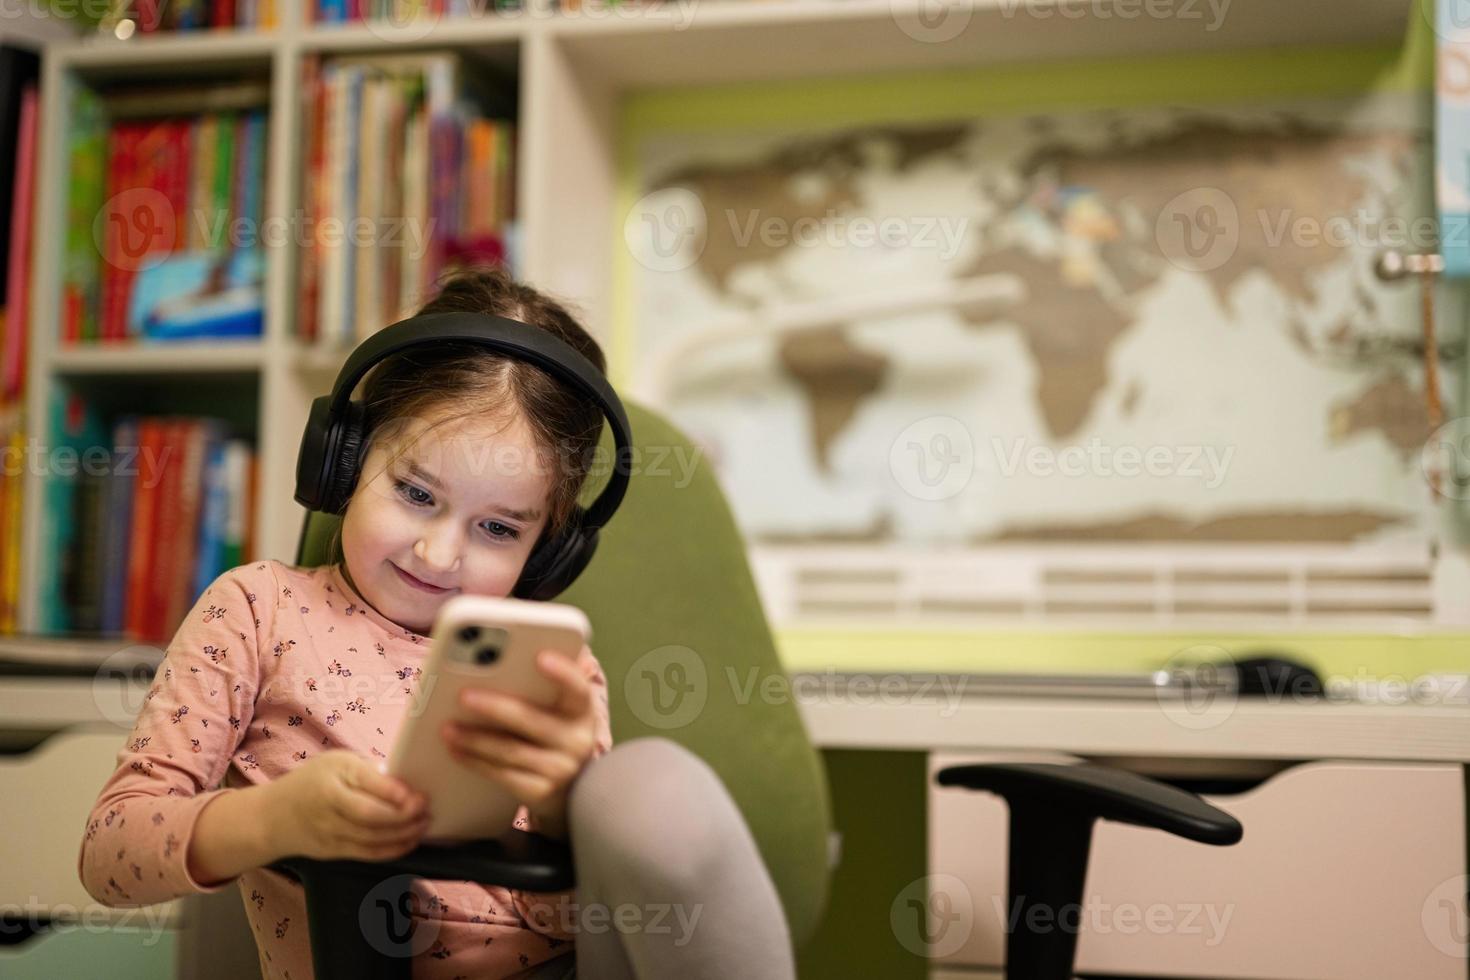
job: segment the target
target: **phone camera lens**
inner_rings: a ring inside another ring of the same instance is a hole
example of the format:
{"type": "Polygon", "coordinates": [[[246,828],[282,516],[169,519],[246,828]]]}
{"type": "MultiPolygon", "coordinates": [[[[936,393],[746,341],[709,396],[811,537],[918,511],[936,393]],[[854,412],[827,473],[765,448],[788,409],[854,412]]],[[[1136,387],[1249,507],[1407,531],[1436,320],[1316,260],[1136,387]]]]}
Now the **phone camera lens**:
{"type": "Polygon", "coordinates": [[[480,627],[475,625],[468,625],[459,630],[459,637],[462,642],[467,643],[471,643],[478,639],[480,632],[480,627]]]}
{"type": "Polygon", "coordinates": [[[498,658],[499,654],[499,650],[493,646],[481,647],[476,652],[476,663],[483,665],[495,662],[498,658]]]}

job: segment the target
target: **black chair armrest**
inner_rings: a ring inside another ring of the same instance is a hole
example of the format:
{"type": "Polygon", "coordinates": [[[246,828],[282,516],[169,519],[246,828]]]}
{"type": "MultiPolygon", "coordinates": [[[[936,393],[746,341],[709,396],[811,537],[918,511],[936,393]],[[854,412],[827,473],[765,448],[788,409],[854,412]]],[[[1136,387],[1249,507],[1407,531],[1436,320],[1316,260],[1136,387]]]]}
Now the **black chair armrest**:
{"type": "Polygon", "coordinates": [[[993,763],[947,767],[936,774],[938,784],[996,793],[1005,798],[1009,808],[1008,891],[1012,904],[1006,942],[1007,976],[1038,980],[1071,980],[1093,827],[1099,818],[1156,829],[1202,843],[1226,847],[1240,841],[1244,833],[1239,821],[1196,795],[1137,774],[1085,764],[993,763]],[[1077,912],[1068,925],[1068,910],[1077,912]]]}
{"type": "Polygon", "coordinates": [[[1163,830],[1191,840],[1217,846],[1233,845],[1242,839],[1243,829],[1238,820],[1192,793],[1134,773],[1083,764],[997,763],[947,767],[937,774],[938,784],[994,792],[1014,804],[1018,799],[1037,804],[1055,806],[1109,820],[1163,830]]]}
{"type": "Polygon", "coordinates": [[[402,874],[431,879],[463,880],[532,892],[554,892],[574,887],[575,878],[571,852],[567,843],[524,831],[514,830],[496,838],[441,844],[424,844],[401,857],[378,862],[364,862],[352,860],[322,860],[300,857],[286,857],[268,867],[302,880],[304,875],[332,874],[343,871],[365,871],[379,878],[402,874]]]}
{"type": "Polygon", "coordinates": [[[315,980],[410,980],[412,957],[426,950],[434,933],[419,934],[409,913],[408,895],[413,879],[462,880],[532,892],[558,892],[576,884],[569,844],[515,829],[499,837],[448,844],[424,844],[402,857],[376,862],[349,860],[322,860],[297,856],[280,859],[266,867],[300,881],[304,889],[315,980]]]}

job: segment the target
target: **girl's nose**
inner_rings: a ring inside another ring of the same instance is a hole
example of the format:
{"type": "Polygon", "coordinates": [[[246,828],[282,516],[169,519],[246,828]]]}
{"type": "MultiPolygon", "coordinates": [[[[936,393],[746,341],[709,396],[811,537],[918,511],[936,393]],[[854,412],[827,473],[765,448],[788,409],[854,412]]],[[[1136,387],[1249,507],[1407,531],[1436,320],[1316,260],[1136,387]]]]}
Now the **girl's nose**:
{"type": "Polygon", "coordinates": [[[414,547],[415,554],[427,566],[442,572],[450,573],[459,570],[460,560],[457,533],[451,529],[441,528],[433,528],[418,540],[414,547]]]}

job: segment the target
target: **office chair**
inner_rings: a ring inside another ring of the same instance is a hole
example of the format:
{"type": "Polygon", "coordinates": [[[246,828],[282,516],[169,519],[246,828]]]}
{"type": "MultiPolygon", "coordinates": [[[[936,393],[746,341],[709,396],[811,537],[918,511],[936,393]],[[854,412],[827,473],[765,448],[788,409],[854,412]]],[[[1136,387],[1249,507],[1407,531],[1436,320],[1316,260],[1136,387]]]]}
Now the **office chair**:
{"type": "MultiPolygon", "coordinates": [[[[800,949],[815,931],[825,908],[829,881],[829,800],[825,774],[792,698],[739,698],[738,688],[758,691],[768,675],[785,676],[746,559],[745,545],[714,475],[688,438],[651,410],[624,400],[637,448],[629,490],[615,518],[602,532],[597,554],[579,580],[557,600],[582,607],[593,625],[592,647],[608,679],[614,744],[644,736],[669,737],[705,760],[719,775],[748,824],[783,903],[794,947],[800,949]],[[686,648],[706,670],[705,703],[693,717],[662,718],[631,706],[629,694],[646,681],[648,654],[673,646],[686,648]],[[741,684],[725,683],[726,671],[734,671],[741,684]]],[[[368,895],[394,909],[406,908],[402,895],[384,896],[383,884],[400,876],[468,881],[538,892],[560,891],[575,884],[574,858],[567,846],[532,833],[514,830],[499,838],[448,846],[427,844],[400,858],[379,862],[288,857],[269,866],[303,883],[316,980],[408,980],[413,959],[379,952],[411,945],[389,931],[404,925],[384,920],[381,935],[369,935],[359,913],[368,895]]],[[[1074,767],[1046,776],[1027,772],[1047,767],[977,766],[944,770],[962,785],[1011,793],[1013,819],[1012,894],[1064,898],[1074,880],[1080,893],[1082,870],[1092,818],[1157,820],[1149,826],[1227,836],[1231,819],[1193,796],[1138,776],[1074,767]]],[[[1075,939],[1058,932],[1046,937],[1011,937],[1014,979],[1047,980],[1068,974],[1034,972],[1030,964],[1069,961],[1075,939]]],[[[296,564],[308,566],[339,560],[327,549],[341,518],[310,512],[304,525],[296,564]]],[[[611,458],[611,441],[604,432],[604,458],[611,458]]]]}

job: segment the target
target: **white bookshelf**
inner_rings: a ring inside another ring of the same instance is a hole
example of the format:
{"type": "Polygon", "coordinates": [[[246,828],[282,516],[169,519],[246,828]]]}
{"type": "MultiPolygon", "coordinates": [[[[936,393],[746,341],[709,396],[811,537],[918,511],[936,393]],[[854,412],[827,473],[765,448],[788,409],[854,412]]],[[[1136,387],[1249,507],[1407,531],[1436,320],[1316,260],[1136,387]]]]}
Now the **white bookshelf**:
{"type": "MultiPolygon", "coordinates": [[[[989,64],[1198,53],[1291,45],[1400,42],[1417,8],[1413,0],[1232,0],[1216,25],[1209,0],[1068,0],[705,0],[638,11],[587,10],[555,14],[540,0],[523,12],[402,27],[306,24],[306,0],[280,4],[288,20],[277,30],[51,39],[44,43],[42,117],[27,405],[32,437],[46,437],[47,407],[54,384],[227,376],[254,378],[259,484],[255,514],[258,556],[292,561],[304,511],[293,499],[296,453],[311,398],[326,391],[345,351],[308,349],[293,336],[298,253],[294,246],[266,249],[266,330],[260,341],[149,347],[111,345],[62,350],[58,342],[62,252],[66,186],[49,175],[65,172],[67,105],[77,83],[99,89],[126,79],[270,74],[272,97],[264,206],[266,219],[286,220],[299,206],[301,108],[298,95],[303,60],[309,55],[455,48],[513,71],[519,86],[518,212],[520,276],[582,308],[588,328],[608,347],[616,228],[618,115],[625,94],[651,88],[968,67],[989,64]],[[1179,16],[1149,17],[1161,4],[1179,16]]],[[[39,610],[35,568],[41,545],[42,476],[30,474],[25,495],[21,629],[35,629],[39,610]]]]}

